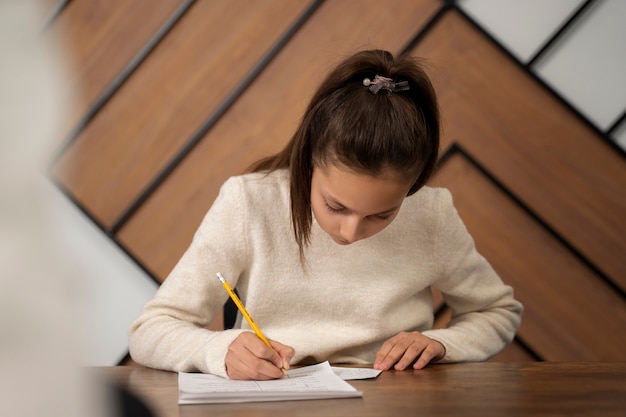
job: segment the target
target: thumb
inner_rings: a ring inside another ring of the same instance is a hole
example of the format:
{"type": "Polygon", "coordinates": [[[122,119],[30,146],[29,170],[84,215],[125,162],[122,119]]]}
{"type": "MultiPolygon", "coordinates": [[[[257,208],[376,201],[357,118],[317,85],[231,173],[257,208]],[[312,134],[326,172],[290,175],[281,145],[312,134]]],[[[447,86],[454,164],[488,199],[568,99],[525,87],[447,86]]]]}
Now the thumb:
{"type": "Polygon", "coordinates": [[[285,370],[289,369],[291,361],[295,354],[295,352],[293,348],[289,346],[278,343],[280,342],[271,341],[271,344],[279,356],[281,362],[278,366],[285,370]]]}
{"type": "Polygon", "coordinates": [[[278,368],[283,369],[283,365],[284,361],[283,358],[275,349],[274,352],[271,358],[271,362],[278,368]]]}

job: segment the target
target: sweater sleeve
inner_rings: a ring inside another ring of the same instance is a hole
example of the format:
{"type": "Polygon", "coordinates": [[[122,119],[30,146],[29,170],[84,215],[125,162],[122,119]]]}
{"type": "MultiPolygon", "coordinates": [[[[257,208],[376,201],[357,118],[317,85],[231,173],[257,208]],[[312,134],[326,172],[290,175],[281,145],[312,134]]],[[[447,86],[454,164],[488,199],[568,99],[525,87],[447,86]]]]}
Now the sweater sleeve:
{"type": "Polygon", "coordinates": [[[223,273],[234,287],[245,262],[247,254],[244,229],[245,221],[237,179],[230,179],[222,187],[218,196],[197,230],[189,247],[159,289],[154,298],[145,305],[140,315],[131,325],[129,332],[129,349],[132,359],[146,366],[173,371],[199,371],[226,377],[224,360],[229,345],[243,331],[239,330],[210,331],[205,328],[222,308],[228,296],[215,275],[218,271],[223,273]]]}
{"type": "Polygon", "coordinates": [[[441,200],[437,243],[436,251],[441,268],[441,274],[433,285],[442,292],[445,302],[452,311],[452,320],[446,329],[433,329],[422,333],[440,342],[446,347],[445,357],[439,362],[483,361],[499,352],[512,340],[519,326],[523,307],[513,296],[513,289],[503,283],[486,259],[477,252],[474,242],[453,205],[450,193],[445,189],[441,200]]]}

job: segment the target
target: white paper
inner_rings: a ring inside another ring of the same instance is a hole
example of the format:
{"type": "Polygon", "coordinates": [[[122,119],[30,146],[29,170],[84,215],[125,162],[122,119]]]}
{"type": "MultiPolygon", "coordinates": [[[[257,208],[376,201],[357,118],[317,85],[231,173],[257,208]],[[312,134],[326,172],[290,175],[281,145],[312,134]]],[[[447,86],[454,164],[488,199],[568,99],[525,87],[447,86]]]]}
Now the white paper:
{"type": "Polygon", "coordinates": [[[370,368],[358,368],[336,367],[331,367],[331,368],[335,374],[344,380],[351,380],[368,379],[375,378],[383,371],[370,368]]]}
{"type": "Polygon", "coordinates": [[[363,392],[357,390],[334,373],[327,361],[319,364],[290,370],[283,379],[264,381],[234,380],[228,379],[209,374],[180,372],[178,376],[179,404],[217,403],[294,400],[332,398],[361,397],[363,392]]]}

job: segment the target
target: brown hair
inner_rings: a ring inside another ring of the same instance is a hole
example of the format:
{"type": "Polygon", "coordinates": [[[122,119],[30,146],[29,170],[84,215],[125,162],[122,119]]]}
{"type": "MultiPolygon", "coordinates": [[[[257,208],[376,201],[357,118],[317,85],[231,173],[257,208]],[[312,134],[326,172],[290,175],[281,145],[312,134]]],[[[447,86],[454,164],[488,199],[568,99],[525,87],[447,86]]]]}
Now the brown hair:
{"type": "Polygon", "coordinates": [[[418,60],[410,57],[394,57],[391,53],[382,50],[361,51],[343,61],[327,76],[313,96],[300,124],[290,141],[281,152],[257,162],[250,168],[250,172],[269,171],[286,168],[290,170],[290,186],[291,214],[295,237],[302,257],[305,246],[309,243],[312,218],[310,199],[312,171],[314,167],[322,167],[335,164],[360,173],[376,175],[389,168],[397,172],[413,176],[415,181],[408,194],[413,194],[421,188],[432,174],[437,160],[439,147],[439,113],[435,92],[429,79],[418,60]],[[382,90],[375,95],[362,83],[365,78],[374,79],[376,75],[390,78],[396,82],[408,81],[409,90],[393,92],[382,90]]]}

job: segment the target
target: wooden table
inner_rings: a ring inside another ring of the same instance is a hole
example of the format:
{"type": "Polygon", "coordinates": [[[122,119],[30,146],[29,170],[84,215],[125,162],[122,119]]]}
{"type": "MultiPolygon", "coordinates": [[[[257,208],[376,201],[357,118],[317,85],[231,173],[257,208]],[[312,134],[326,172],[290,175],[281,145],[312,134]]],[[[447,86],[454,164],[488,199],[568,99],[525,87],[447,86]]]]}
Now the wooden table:
{"type": "Polygon", "coordinates": [[[356,388],[363,391],[363,398],[232,404],[177,405],[177,374],[140,367],[112,367],[92,368],[98,376],[107,378],[127,388],[145,401],[159,417],[185,416],[368,416],[479,416],[583,416],[587,417],[610,416],[626,416],[626,363],[561,363],[557,362],[509,363],[488,362],[464,364],[432,365],[421,371],[384,372],[375,380],[349,381],[356,388]]]}

